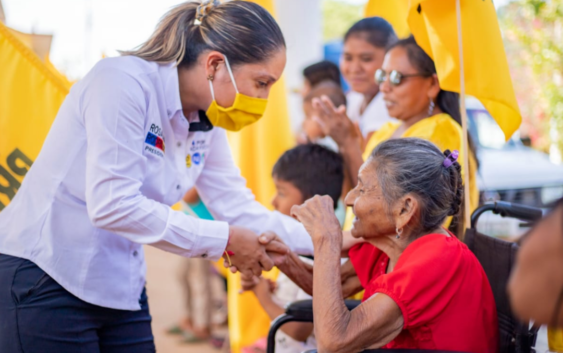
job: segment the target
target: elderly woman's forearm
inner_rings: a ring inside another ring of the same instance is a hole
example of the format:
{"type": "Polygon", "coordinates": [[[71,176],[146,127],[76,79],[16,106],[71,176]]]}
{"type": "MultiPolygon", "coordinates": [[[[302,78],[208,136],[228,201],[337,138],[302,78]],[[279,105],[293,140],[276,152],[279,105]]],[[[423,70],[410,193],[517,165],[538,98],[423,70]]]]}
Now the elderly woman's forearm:
{"type": "Polygon", "coordinates": [[[315,243],[315,249],[316,259],[315,264],[316,270],[313,274],[313,290],[317,293],[323,293],[313,298],[313,310],[315,326],[315,335],[317,339],[319,352],[327,352],[331,351],[335,348],[335,344],[343,334],[350,317],[350,313],[344,304],[342,291],[341,280],[338,276],[333,275],[341,271],[340,259],[341,245],[329,238],[325,238],[315,243]]]}
{"type": "Polygon", "coordinates": [[[336,244],[315,244],[316,257],[313,288],[316,293],[323,293],[319,300],[313,300],[313,309],[315,325],[315,335],[317,339],[319,353],[330,352],[354,352],[370,347],[380,347],[386,344],[396,337],[402,328],[402,317],[397,305],[388,296],[382,295],[378,298],[372,298],[351,312],[347,308],[344,304],[341,283],[334,274],[340,267],[338,256],[340,249],[336,244]]]}
{"type": "Polygon", "coordinates": [[[292,252],[288,254],[287,259],[285,263],[278,266],[281,272],[282,272],[305,292],[311,296],[313,292],[313,266],[310,265],[302,261],[295,253],[292,252]]]}

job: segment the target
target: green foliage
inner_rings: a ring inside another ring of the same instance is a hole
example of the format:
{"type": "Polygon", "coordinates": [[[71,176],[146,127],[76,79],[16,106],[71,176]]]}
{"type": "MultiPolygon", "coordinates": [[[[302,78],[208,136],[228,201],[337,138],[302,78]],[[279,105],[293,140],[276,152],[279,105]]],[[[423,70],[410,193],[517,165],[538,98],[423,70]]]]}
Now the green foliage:
{"type": "Polygon", "coordinates": [[[551,146],[559,150],[559,156],[563,155],[563,0],[515,0],[500,10],[499,20],[504,36],[507,55],[513,76],[517,98],[521,104],[523,116],[529,121],[530,134],[536,145],[546,150],[551,146]]]}
{"type": "Polygon", "coordinates": [[[361,4],[357,5],[341,0],[322,0],[323,30],[323,41],[328,41],[338,39],[342,39],[346,32],[354,23],[363,18],[364,5],[361,4]]]}

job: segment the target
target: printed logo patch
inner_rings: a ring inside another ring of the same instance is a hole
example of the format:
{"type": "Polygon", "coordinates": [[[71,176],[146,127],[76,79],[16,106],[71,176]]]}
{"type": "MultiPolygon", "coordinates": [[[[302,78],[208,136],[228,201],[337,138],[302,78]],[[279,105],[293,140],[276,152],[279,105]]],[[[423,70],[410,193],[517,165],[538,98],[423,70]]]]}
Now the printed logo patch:
{"type": "Polygon", "coordinates": [[[164,140],[160,137],[150,132],[147,135],[145,142],[146,143],[161,150],[163,152],[165,152],[165,147],[164,140]]]}
{"type": "Polygon", "coordinates": [[[195,152],[197,153],[193,154],[192,159],[194,164],[198,165],[200,164],[202,160],[201,156],[199,152],[195,152]]]}
{"type": "Polygon", "coordinates": [[[161,157],[165,156],[164,155],[165,149],[165,145],[164,138],[162,135],[162,130],[157,124],[152,124],[148,133],[145,140],[146,145],[145,150],[150,152],[161,157]]]}
{"type": "Polygon", "coordinates": [[[188,154],[186,158],[186,164],[187,168],[190,168],[192,165],[192,159],[190,154],[188,154]]]}

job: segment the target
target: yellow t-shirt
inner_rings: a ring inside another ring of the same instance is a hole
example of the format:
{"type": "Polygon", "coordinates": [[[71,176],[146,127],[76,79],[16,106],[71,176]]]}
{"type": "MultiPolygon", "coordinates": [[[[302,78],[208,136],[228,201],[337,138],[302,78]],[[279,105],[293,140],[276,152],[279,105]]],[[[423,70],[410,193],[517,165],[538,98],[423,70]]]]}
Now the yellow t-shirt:
{"type": "MultiPolygon", "coordinates": [[[[443,113],[423,119],[410,127],[405,131],[401,137],[414,137],[427,140],[435,144],[442,151],[448,149],[452,151],[457,149],[460,153],[458,160],[462,168],[462,175],[466,174],[463,163],[462,140],[462,128],[450,115],[443,113]]],[[[402,123],[390,122],[384,125],[375,133],[371,137],[366,146],[363,156],[364,161],[368,159],[372,151],[381,143],[391,138],[393,134],[402,123]]],[[[471,154],[469,160],[470,168],[469,183],[471,212],[477,208],[479,199],[479,193],[476,178],[477,164],[474,156],[471,154]]],[[[354,217],[352,211],[349,207],[343,229],[350,230],[354,217]]]]}

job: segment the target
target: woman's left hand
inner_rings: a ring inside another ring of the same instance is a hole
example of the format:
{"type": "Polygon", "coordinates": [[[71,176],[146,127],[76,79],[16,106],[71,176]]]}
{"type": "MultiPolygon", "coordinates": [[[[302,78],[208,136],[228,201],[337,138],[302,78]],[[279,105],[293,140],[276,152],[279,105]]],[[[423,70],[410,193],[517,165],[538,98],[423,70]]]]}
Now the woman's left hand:
{"type": "Polygon", "coordinates": [[[321,196],[317,195],[300,205],[293,206],[291,210],[291,215],[303,224],[305,228],[312,238],[313,242],[323,239],[337,240],[341,245],[342,241],[342,233],[340,224],[334,213],[334,202],[330,196],[321,196]]]}

